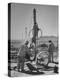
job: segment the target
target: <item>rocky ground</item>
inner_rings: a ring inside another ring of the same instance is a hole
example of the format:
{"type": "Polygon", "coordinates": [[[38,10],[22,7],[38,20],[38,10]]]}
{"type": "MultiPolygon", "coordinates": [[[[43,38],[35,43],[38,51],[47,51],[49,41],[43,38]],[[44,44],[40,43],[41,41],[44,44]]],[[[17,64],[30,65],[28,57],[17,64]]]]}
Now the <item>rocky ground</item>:
{"type": "MultiPolygon", "coordinates": [[[[35,71],[31,72],[31,74],[27,73],[22,72],[24,73],[20,72],[18,72],[16,67],[15,71],[14,69],[10,70],[11,74],[11,77],[19,77],[26,76],[39,75],[49,75],[56,74],[58,73],[54,73],[54,67],[57,66],[58,68],[58,64],[53,63],[49,63],[48,66],[52,68],[44,68],[46,67],[42,65],[38,65],[38,68],[40,68],[39,71],[39,73],[35,71]],[[40,73],[43,72],[43,74],[40,73]],[[35,75],[35,73],[36,73],[36,74],[35,75]]],[[[18,65],[16,64],[18,63],[12,63],[11,66],[12,68],[18,65]]],[[[29,69],[25,64],[25,72],[26,70],[29,71],[29,69]]],[[[35,66],[35,64],[32,65],[35,66]]]]}

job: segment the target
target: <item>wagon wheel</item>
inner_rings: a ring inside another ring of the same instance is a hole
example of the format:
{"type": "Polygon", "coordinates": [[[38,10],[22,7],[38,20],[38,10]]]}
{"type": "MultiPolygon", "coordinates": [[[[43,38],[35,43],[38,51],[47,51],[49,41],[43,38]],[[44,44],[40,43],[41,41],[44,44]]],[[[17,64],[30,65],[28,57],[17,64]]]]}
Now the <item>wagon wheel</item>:
{"type": "Polygon", "coordinates": [[[36,60],[38,61],[35,61],[39,64],[43,64],[46,65],[48,62],[48,52],[46,51],[41,51],[43,52],[39,52],[37,55],[37,59],[36,60]]]}

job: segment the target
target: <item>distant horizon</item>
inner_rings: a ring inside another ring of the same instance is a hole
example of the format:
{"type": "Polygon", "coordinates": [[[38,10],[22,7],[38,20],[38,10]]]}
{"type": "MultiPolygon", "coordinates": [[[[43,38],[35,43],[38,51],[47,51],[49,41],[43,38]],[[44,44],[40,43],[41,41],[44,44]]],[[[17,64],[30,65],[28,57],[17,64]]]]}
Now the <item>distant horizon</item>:
{"type": "MultiPolygon", "coordinates": [[[[54,37],[58,38],[60,36],[41,36],[44,37],[54,37]]],[[[16,40],[12,39],[14,40],[10,39],[12,41],[19,40],[17,41],[22,40],[26,40],[24,39],[14,39],[16,40]]],[[[40,38],[39,36],[38,38],[40,38]]]]}

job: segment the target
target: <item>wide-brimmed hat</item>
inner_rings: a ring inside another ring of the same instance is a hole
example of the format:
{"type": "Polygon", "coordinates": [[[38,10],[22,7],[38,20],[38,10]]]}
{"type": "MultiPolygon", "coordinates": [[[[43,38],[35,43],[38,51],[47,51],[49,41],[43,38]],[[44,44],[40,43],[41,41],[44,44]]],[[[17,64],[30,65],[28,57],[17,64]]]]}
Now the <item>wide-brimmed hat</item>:
{"type": "Polygon", "coordinates": [[[26,41],[25,44],[27,45],[29,42],[30,41],[26,41]]]}
{"type": "Polygon", "coordinates": [[[49,44],[50,43],[53,41],[49,40],[49,44]]]}

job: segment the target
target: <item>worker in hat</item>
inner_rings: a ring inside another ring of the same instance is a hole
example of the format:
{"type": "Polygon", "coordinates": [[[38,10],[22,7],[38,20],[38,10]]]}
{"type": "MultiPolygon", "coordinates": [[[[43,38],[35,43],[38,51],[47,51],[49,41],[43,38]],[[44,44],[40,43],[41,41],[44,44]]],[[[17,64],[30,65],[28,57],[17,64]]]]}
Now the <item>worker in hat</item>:
{"type": "Polygon", "coordinates": [[[49,44],[48,53],[49,51],[48,60],[48,64],[50,62],[54,62],[53,59],[53,54],[55,46],[54,45],[52,41],[50,40],[49,39],[49,44]]]}
{"type": "Polygon", "coordinates": [[[19,50],[18,55],[18,65],[17,65],[18,67],[18,71],[24,71],[24,65],[25,59],[28,57],[25,55],[29,55],[30,56],[31,55],[28,47],[29,42],[27,40],[24,45],[23,44],[19,50]]]}

